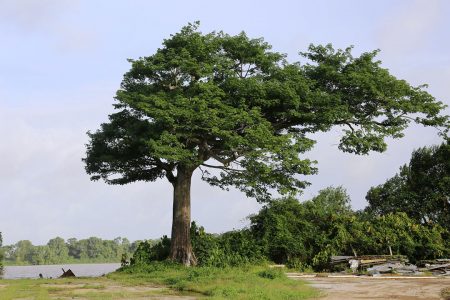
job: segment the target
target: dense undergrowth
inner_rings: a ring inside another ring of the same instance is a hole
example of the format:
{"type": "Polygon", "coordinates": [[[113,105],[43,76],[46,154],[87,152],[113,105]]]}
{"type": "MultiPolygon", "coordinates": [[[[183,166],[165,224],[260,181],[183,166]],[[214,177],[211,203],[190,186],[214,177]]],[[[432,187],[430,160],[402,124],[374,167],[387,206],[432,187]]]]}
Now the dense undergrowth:
{"type": "MultiPolygon", "coordinates": [[[[200,267],[234,267],[270,261],[283,264],[298,270],[312,270],[319,271],[330,270],[329,260],[332,255],[380,255],[384,254],[405,255],[413,262],[420,260],[437,258],[450,255],[450,236],[447,230],[437,224],[421,225],[410,218],[404,213],[391,213],[379,216],[360,211],[356,212],[351,210],[348,196],[343,188],[327,188],[312,200],[303,202],[290,198],[273,201],[262,208],[259,213],[249,217],[250,227],[221,234],[212,234],[205,232],[204,228],[193,222],[191,226],[191,242],[200,267]]],[[[170,239],[165,236],[158,243],[144,242],[139,245],[131,261],[132,265],[146,264],[155,261],[163,261],[167,259],[170,247],[170,239]]]]}

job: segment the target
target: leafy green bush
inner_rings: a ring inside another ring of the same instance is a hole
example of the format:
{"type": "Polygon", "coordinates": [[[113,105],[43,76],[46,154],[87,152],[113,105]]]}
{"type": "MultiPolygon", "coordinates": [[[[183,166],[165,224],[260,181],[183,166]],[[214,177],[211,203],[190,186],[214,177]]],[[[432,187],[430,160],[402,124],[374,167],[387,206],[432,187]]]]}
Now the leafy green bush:
{"type": "MultiPolygon", "coordinates": [[[[203,227],[198,225],[194,222],[191,223],[191,243],[199,266],[219,267],[236,266],[259,263],[266,260],[260,245],[258,245],[250,230],[246,229],[227,232],[221,235],[217,235],[206,233],[203,227]]],[[[166,235],[156,244],[152,241],[145,241],[140,243],[130,261],[130,265],[145,264],[157,261],[163,261],[168,258],[170,249],[170,239],[166,235]]]]}
{"type": "Polygon", "coordinates": [[[268,269],[260,272],[259,271],[258,276],[263,278],[272,279],[281,278],[286,276],[283,270],[278,268],[271,268],[273,269],[268,269]]]}
{"type": "Polygon", "coordinates": [[[422,225],[411,219],[404,213],[393,213],[379,216],[361,212],[352,212],[348,204],[349,199],[342,188],[328,188],[321,191],[312,200],[301,203],[297,200],[291,198],[276,200],[263,207],[258,214],[251,217],[251,233],[254,239],[253,243],[262,245],[262,256],[277,263],[285,263],[288,267],[300,270],[310,270],[311,267],[318,271],[330,269],[330,256],[335,255],[370,255],[383,254],[406,255],[413,262],[424,259],[438,258],[450,255],[449,234],[443,227],[434,224],[422,225]]]}
{"type": "Polygon", "coordinates": [[[255,243],[255,240],[248,229],[232,231],[219,235],[207,234],[202,226],[198,227],[196,223],[192,221],[191,230],[191,238],[194,251],[200,266],[222,267],[231,266],[241,266],[250,263],[256,263],[265,259],[262,254],[261,247],[255,243]]]}
{"type": "Polygon", "coordinates": [[[147,264],[154,261],[163,261],[167,259],[169,255],[170,249],[170,239],[164,235],[161,240],[155,243],[151,240],[144,241],[139,244],[130,261],[130,265],[141,264],[147,264]]]}
{"type": "MultiPolygon", "coordinates": [[[[413,262],[424,259],[432,259],[450,255],[449,233],[439,225],[422,225],[411,219],[404,213],[392,213],[380,216],[362,212],[354,212],[350,209],[348,196],[342,187],[324,189],[313,199],[302,203],[292,198],[275,200],[263,207],[260,212],[250,217],[251,224],[249,229],[235,230],[218,235],[205,232],[204,228],[192,221],[191,228],[191,241],[199,266],[220,268],[256,264],[266,261],[285,264],[289,267],[302,271],[315,271],[330,270],[330,256],[335,255],[379,255],[383,254],[406,255],[413,262]]],[[[139,244],[132,260],[132,264],[166,260],[169,254],[170,240],[165,235],[158,243],[146,242],[139,244]]]]}

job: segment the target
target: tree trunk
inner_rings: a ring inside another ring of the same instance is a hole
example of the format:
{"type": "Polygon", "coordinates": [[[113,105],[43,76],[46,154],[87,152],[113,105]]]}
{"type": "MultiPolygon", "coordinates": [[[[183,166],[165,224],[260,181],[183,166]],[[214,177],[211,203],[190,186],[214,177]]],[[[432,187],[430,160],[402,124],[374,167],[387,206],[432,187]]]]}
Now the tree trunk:
{"type": "Polygon", "coordinates": [[[193,169],[185,166],[178,166],[176,179],[173,183],[174,188],[173,201],[173,214],[171,240],[170,259],[181,263],[187,266],[196,265],[197,261],[192,249],[190,237],[190,194],[191,180],[193,169]]]}

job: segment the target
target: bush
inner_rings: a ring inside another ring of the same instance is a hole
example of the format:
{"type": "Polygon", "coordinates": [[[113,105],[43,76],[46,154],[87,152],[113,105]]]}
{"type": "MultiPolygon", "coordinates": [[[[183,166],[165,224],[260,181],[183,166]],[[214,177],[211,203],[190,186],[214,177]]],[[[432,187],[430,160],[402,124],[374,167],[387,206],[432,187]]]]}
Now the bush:
{"type": "Polygon", "coordinates": [[[289,267],[301,270],[308,270],[311,266],[317,271],[330,270],[330,256],[335,255],[380,255],[384,254],[405,255],[413,262],[425,259],[433,259],[450,255],[449,234],[444,228],[436,224],[424,225],[419,224],[402,212],[378,216],[360,212],[352,212],[348,206],[348,199],[341,188],[335,190],[328,188],[320,192],[318,196],[309,201],[301,203],[297,200],[292,198],[276,200],[268,204],[257,214],[251,217],[251,234],[254,238],[252,244],[262,245],[262,251],[261,256],[277,263],[285,264],[289,267]]]}
{"type": "Polygon", "coordinates": [[[263,278],[272,279],[281,278],[286,276],[283,270],[278,268],[271,268],[273,269],[268,269],[260,272],[259,271],[258,276],[263,278]]]}
{"type": "MultiPolygon", "coordinates": [[[[432,259],[450,255],[449,232],[439,225],[424,225],[418,224],[404,213],[393,213],[380,216],[370,214],[366,212],[352,212],[348,204],[349,199],[343,188],[328,188],[323,190],[314,199],[302,203],[292,198],[275,200],[261,209],[259,213],[250,217],[251,225],[249,229],[235,230],[218,235],[205,232],[204,228],[192,221],[191,228],[191,238],[193,250],[199,266],[215,267],[244,266],[250,264],[256,264],[269,260],[302,271],[315,271],[331,270],[330,259],[331,255],[380,255],[384,254],[405,255],[413,262],[425,259],[432,259]]],[[[170,240],[165,236],[157,243],[145,242],[141,243],[135,253],[132,263],[146,263],[165,260],[169,256],[170,240]]]]}
{"type": "Polygon", "coordinates": [[[138,246],[131,259],[130,260],[130,265],[143,264],[147,264],[154,261],[162,261],[167,259],[169,255],[170,251],[170,240],[167,236],[163,236],[159,242],[155,243],[150,240],[141,242],[138,246]]]}
{"type": "Polygon", "coordinates": [[[255,243],[255,240],[250,231],[245,229],[227,232],[220,235],[207,234],[202,226],[198,227],[195,222],[192,222],[191,229],[191,238],[194,252],[197,258],[198,264],[201,266],[224,267],[229,266],[241,266],[246,264],[259,262],[264,260],[260,246],[255,243]]]}
{"type": "MultiPolygon", "coordinates": [[[[198,225],[194,222],[191,223],[191,243],[199,266],[221,267],[234,266],[240,266],[248,264],[261,262],[265,260],[261,246],[257,244],[250,230],[246,229],[227,232],[221,235],[217,235],[206,233],[203,227],[198,225]]],[[[157,261],[164,261],[169,257],[170,249],[170,240],[166,235],[159,242],[145,241],[139,244],[130,262],[131,265],[144,264],[157,261]]]]}

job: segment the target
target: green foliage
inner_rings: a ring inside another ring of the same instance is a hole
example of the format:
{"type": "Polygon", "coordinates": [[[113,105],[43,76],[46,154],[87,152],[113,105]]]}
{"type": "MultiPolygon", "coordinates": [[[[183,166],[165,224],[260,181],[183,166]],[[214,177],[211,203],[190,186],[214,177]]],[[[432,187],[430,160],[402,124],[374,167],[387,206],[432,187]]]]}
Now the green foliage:
{"type": "Polygon", "coordinates": [[[239,267],[203,267],[187,268],[179,264],[166,262],[155,262],[145,265],[134,265],[129,267],[123,268],[118,272],[108,275],[108,278],[118,281],[126,281],[128,284],[133,283],[139,283],[159,285],[166,285],[182,293],[187,293],[191,296],[206,297],[209,299],[305,299],[317,296],[317,292],[312,288],[300,281],[295,281],[287,278],[282,270],[269,269],[265,266],[248,265],[239,267]]]}
{"type": "Polygon", "coordinates": [[[150,262],[150,257],[153,244],[151,241],[142,241],[138,246],[133,254],[132,258],[130,260],[130,265],[141,264],[145,264],[150,262]]]}
{"type": "Polygon", "coordinates": [[[206,233],[203,227],[198,227],[196,223],[192,221],[191,230],[191,237],[193,249],[198,261],[198,264],[202,266],[220,267],[235,266],[240,266],[252,263],[259,263],[264,260],[261,249],[255,242],[250,231],[245,229],[232,231],[217,235],[210,234],[206,233]]]}
{"type": "Polygon", "coordinates": [[[369,204],[367,211],[379,215],[397,212],[403,212],[407,213],[409,217],[423,224],[438,224],[450,231],[450,140],[438,146],[419,148],[413,152],[409,164],[401,167],[399,174],[388,180],[384,184],[371,188],[366,197],[369,204]]]}
{"type": "MultiPolygon", "coordinates": [[[[248,264],[262,263],[265,259],[260,246],[256,244],[251,232],[247,229],[232,231],[217,235],[206,233],[203,227],[197,226],[196,222],[192,222],[191,227],[191,241],[194,253],[200,266],[218,267],[241,266],[248,264]]],[[[161,240],[155,243],[154,241],[144,241],[139,244],[131,259],[131,265],[143,265],[159,261],[165,261],[169,257],[170,245],[170,240],[166,235],[161,240]]]]}
{"type": "Polygon", "coordinates": [[[294,194],[307,185],[298,175],[307,175],[316,173],[313,162],[298,155],[312,149],[314,141],[307,137],[312,133],[329,131],[333,127],[345,128],[339,147],[343,151],[366,155],[370,151],[385,151],[385,137],[398,138],[412,120],[423,125],[441,127],[447,131],[449,124],[448,117],[440,115],[445,106],[425,91],[425,86],[413,87],[403,80],[399,80],[382,67],[376,57],[378,51],[366,52],[354,58],[350,49],[336,50],[331,46],[310,46],[307,52],[301,54],[307,64],[289,63],[283,54],[271,51],[271,46],[261,38],[252,40],[243,32],[235,36],[221,32],[201,33],[196,22],[182,28],[180,32],[171,35],[153,55],[130,60],[131,68],[124,76],[121,87],[116,94],[115,112],[109,116],[109,123],[104,123],[98,131],[88,134],[90,139],[85,160],[87,172],[93,180],[102,179],[111,184],[124,184],[136,181],[154,181],[165,176],[170,182],[175,182],[174,170],[204,168],[202,179],[213,185],[223,188],[234,186],[259,201],[270,201],[270,189],[282,194],[294,194]],[[221,170],[213,173],[208,172],[207,168],[221,170]]]}
{"type": "Polygon", "coordinates": [[[263,278],[272,279],[281,278],[286,276],[283,269],[277,268],[270,268],[272,269],[267,269],[258,273],[258,277],[259,276],[263,278]]]}
{"type": "Polygon", "coordinates": [[[310,239],[316,234],[313,227],[308,223],[306,219],[300,218],[306,214],[306,212],[303,206],[299,205],[297,200],[290,198],[282,201],[275,201],[264,207],[258,214],[251,217],[251,229],[256,238],[262,246],[266,255],[275,262],[280,263],[287,263],[293,257],[297,257],[305,261],[309,255],[310,249],[307,248],[311,243],[310,239]]]}
{"type": "Polygon", "coordinates": [[[1,247],[6,256],[6,262],[9,264],[19,264],[17,265],[28,264],[36,265],[49,264],[73,263],[80,262],[119,262],[123,254],[131,255],[138,243],[131,243],[125,238],[123,239],[119,237],[114,240],[103,240],[99,238],[93,237],[86,239],[78,240],[72,237],[66,241],[59,237],[52,239],[45,245],[34,246],[30,241],[26,240],[20,241],[13,245],[9,245],[1,247]]]}
{"type": "Polygon", "coordinates": [[[443,257],[450,254],[448,232],[439,225],[422,225],[410,218],[404,213],[393,213],[381,216],[376,216],[365,213],[350,211],[348,197],[342,188],[328,188],[321,191],[312,200],[301,203],[291,198],[277,200],[267,205],[257,214],[251,217],[251,230],[256,244],[263,244],[263,254],[268,259],[278,263],[285,263],[289,267],[306,270],[312,267],[317,270],[329,269],[329,263],[331,255],[362,255],[385,254],[399,254],[408,256],[413,261],[443,257]]]}
{"type": "MultiPolygon", "coordinates": [[[[204,228],[192,221],[191,228],[192,245],[199,265],[205,267],[217,267],[244,266],[269,261],[285,264],[290,268],[305,271],[330,269],[330,256],[335,255],[390,255],[405,255],[413,262],[425,259],[432,259],[450,255],[449,232],[439,225],[423,225],[410,218],[404,213],[391,213],[380,216],[369,214],[365,212],[355,212],[350,209],[348,195],[342,187],[330,187],[320,191],[316,197],[302,203],[292,197],[276,200],[266,205],[256,214],[250,217],[250,228],[217,234],[206,233],[204,228]]],[[[141,242],[132,259],[132,265],[147,264],[167,259],[171,241],[166,237],[157,243],[149,242],[141,242]]]]}
{"type": "Polygon", "coordinates": [[[163,236],[160,240],[156,242],[151,240],[140,242],[130,261],[131,265],[143,264],[147,264],[154,261],[163,261],[167,259],[169,255],[170,247],[170,240],[167,236],[163,236]]]}
{"type": "Polygon", "coordinates": [[[220,250],[218,244],[218,236],[212,234],[206,233],[202,226],[198,227],[195,221],[192,221],[190,229],[190,233],[191,241],[194,253],[197,259],[198,265],[210,265],[212,261],[217,260],[213,257],[221,256],[217,254],[221,251],[220,250]]]}
{"type": "MultiPolygon", "coordinates": [[[[336,50],[331,46],[310,46],[307,52],[301,54],[306,63],[289,63],[284,54],[271,51],[272,46],[261,38],[251,39],[243,32],[234,36],[220,32],[200,33],[199,22],[187,25],[164,41],[162,46],[152,55],[129,61],[132,67],[125,75],[116,96],[115,112],[109,116],[109,122],[102,124],[96,132],[88,132],[89,140],[84,160],[86,171],[94,181],[101,179],[110,184],[125,184],[137,181],[154,181],[165,177],[174,186],[174,212],[172,257],[188,265],[196,263],[191,259],[189,204],[180,200],[189,198],[191,176],[196,169],[201,168],[202,180],[226,190],[232,186],[261,202],[270,202],[272,192],[292,196],[310,184],[297,175],[311,175],[317,172],[313,162],[301,155],[314,147],[313,133],[330,131],[334,127],[345,128],[338,147],[343,151],[361,154],[386,150],[385,138],[400,138],[410,122],[442,128],[444,135],[450,129],[450,119],[440,113],[446,106],[424,90],[425,86],[414,87],[390,74],[376,59],[377,51],[364,53],[357,57],[352,57],[351,48],[336,50]]],[[[283,238],[291,241],[298,252],[304,252],[288,233],[283,238]]],[[[283,249],[272,249],[283,256],[283,249]]]]}

